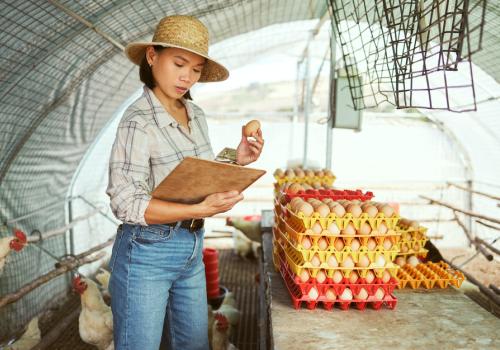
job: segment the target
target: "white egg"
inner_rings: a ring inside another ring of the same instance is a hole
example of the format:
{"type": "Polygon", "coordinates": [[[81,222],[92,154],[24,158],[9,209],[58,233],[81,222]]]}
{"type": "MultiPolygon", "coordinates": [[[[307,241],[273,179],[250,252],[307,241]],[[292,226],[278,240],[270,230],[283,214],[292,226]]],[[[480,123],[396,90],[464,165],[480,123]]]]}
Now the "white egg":
{"type": "Polygon", "coordinates": [[[326,280],[327,276],[325,272],[323,270],[319,270],[316,276],[316,280],[318,283],[322,283],[326,280]]]}
{"type": "Polygon", "coordinates": [[[372,283],[373,282],[375,278],[375,274],[372,272],[374,271],[368,270],[365,279],[368,284],[372,283]]]}
{"type": "Polygon", "coordinates": [[[304,283],[308,281],[310,277],[310,275],[307,270],[303,269],[300,273],[299,278],[302,283],[304,283]]]}
{"type": "Polygon", "coordinates": [[[392,243],[390,239],[386,238],[383,243],[383,246],[385,250],[390,250],[392,246],[392,243]]]}
{"type": "Polygon", "coordinates": [[[409,256],[407,260],[407,263],[414,267],[416,267],[420,262],[418,258],[416,256],[412,255],[413,256],[409,256]]]}
{"type": "Polygon", "coordinates": [[[359,234],[364,235],[368,235],[370,234],[372,230],[370,225],[366,222],[365,222],[360,225],[359,234]]]}
{"type": "Polygon", "coordinates": [[[341,232],[343,235],[355,235],[356,233],[356,229],[352,222],[351,224],[350,222],[341,232]]]}
{"type": "Polygon", "coordinates": [[[328,247],[328,241],[323,237],[321,237],[318,241],[318,246],[320,250],[326,250],[328,247]]]}
{"type": "Polygon", "coordinates": [[[364,300],[366,300],[368,297],[368,293],[365,288],[361,288],[359,292],[355,297],[355,299],[364,300]]]}
{"type": "Polygon", "coordinates": [[[327,260],[327,263],[329,267],[338,267],[338,262],[335,256],[335,254],[334,256],[333,254],[329,256],[327,260]]]}
{"type": "Polygon", "coordinates": [[[310,239],[307,236],[302,239],[301,244],[304,249],[310,249],[312,247],[312,243],[310,239]]]}
{"type": "Polygon", "coordinates": [[[376,259],[374,265],[377,267],[384,267],[386,263],[386,261],[383,255],[379,255],[376,259]]]}
{"type": "Polygon", "coordinates": [[[360,267],[368,267],[370,265],[370,261],[368,257],[365,255],[359,256],[357,266],[360,267]]]}
{"type": "Polygon", "coordinates": [[[321,265],[321,261],[319,256],[320,255],[317,254],[313,255],[313,256],[311,260],[311,264],[315,267],[319,267],[321,265]]]}
{"type": "Polygon", "coordinates": [[[387,233],[388,229],[385,223],[383,222],[381,222],[378,228],[378,232],[383,235],[387,233]]]}
{"type": "Polygon", "coordinates": [[[355,264],[352,258],[353,257],[347,256],[344,260],[340,265],[341,267],[348,268],[353,268],[355,264]]]}
{"type": "Polygon", "coordinates": [[[358,239],[353,239],[350,246],[352,251],[358,251],[360,247],[360,243],[358,239]]]}
{"type": "Polygon", "coordinates": [[[385,294],[385,293],[383,289],[379,287],[376,291],[374,297],[378,300],[382,300],[385,294]]]}
{"type": "Polygon", "coordinates": [[[340,230],[337,225],[336,222],[331,222],[327,229],[333,235],[338,235],[340,234],[340,230]]]}
{"type": "Polygon", "coordinates": [[[323,230],[320,223],[317,220],[317,223],[316,221],[312,227],[312,231],[316,234],[321,234],[323,230]]]}
{"type": "Polygon", "coordinates": [[[319,293],[317,289],[314,287],[312,287],[309,292],[308,295],[311,300],[315,300],[319,297],[319,293]]]}
{"type": "Polygon", "coordinates": [[[332,279],[334,283],[338,284],[342,282],[344,278],[343,274],[338,270],[335,270],[332,279]]]}
{"type": "Polygon", "coordinates": [[[348,278],[350,283],[353,284],[354,284],[358,281],[359,277],[358,273],[356,271],[352,271],[349,276],[348,278]]]}
{"type": "Polygon", "coordinates": [[[383,273],[382,278],[382,282],[384,283],[388,283],[390,281],[391,277],[390,273],[386,270],[383,273]]]}
{"type": "Polygon", "coordinates": [[[345,288],[343,292],[340,296],[339,298],[340,300],[349,301],[353,299],[352,291],[348,288],[345,288]]]}

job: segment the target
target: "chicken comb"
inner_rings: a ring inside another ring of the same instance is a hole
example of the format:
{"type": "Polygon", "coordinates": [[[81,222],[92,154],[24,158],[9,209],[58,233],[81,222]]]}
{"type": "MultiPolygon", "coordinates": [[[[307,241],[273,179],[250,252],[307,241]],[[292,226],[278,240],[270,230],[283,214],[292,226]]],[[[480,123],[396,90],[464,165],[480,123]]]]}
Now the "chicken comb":
{"type": "Polygon", "coordinates": [[[215,313],[214,317],[217,321],[217,329],[223,331],[228,329],[229,325],[228,318],[221,313],[215,313]]]}
{"type": "Polygon", "coordinates": [[[9,246],[12,250],[18,251],[22,250],[25,245],[26,245],[27,241],[26,235],[21,231],[19,230],[15,230],[13,234],[15,238],[10,241],[9,246]]]}

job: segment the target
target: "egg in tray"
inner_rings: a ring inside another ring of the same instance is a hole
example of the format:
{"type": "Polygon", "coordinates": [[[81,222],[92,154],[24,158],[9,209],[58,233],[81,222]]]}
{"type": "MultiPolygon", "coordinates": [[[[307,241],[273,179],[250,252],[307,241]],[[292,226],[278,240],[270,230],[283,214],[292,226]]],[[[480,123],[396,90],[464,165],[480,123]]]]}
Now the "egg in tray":
{"type": "MultiPolygon", "coordinates": [[[[399,266],[393,263],[399,251],[398,244],[401,235],[394,230],[399,219],[390,205],[368,201],[363,202],[359,199],[368,199],[360,190],[357,199],[352,197],[353,192],[346,193],[351,200],[340,199],[338,192],[333,199],[323,195],[320,199],[309,196],[287,196],[288,202],[283,198],[286,191],[290,191],[284,185],[275,204],[276,223],[273,229],[274,237],[274,264],[281,273],[296,309],[305,301],[308,308],[315,308],[318,302],[322,303],[326,309],[330,309],[336,304],[346,310],[352,302],[359,309],[364,309],[368,304],[378,309],[383,305],[394,309],[398,300],[391,294],[398,284],[395,278],[399,266]]],[[[369,199],[374,196],[370,192],[369,199]]]]}
{"type": "Polygon", "coordinates": [[[326,188],[331,187],[336,178],[334,174],[328,169],[315,169],[291,168],[284,171],[281,169],[277,169],[274,173],[275,181],[276,179],[275,189],[278,189],[282,184],[289,183],[293,183],[302,184],[305,189],[320,188],[326,188]]]}

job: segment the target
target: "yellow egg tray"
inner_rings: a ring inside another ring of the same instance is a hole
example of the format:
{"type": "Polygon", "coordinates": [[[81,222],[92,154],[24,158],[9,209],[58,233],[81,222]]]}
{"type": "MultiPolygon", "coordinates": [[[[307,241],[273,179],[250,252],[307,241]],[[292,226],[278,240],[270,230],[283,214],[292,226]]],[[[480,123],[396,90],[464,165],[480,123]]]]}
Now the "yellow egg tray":
{"type": "Polygon", "coordinates": [[[369,217],[367,213],[362,213],[358,218],[354,218],[351,213],[347,213],[342,217],[338,217],[334,214],[330,213],[327,217],[321,217],[319,213],[315,212],[310,216],[305,216],[303,212],[295,213],[293,212],[288,203],[286,207],[287,211],[287,221],[290,221],[294,226],[303,230],[312,228],[317,221],[325,231],[331,223],[335,222],[340,230],[347,227],[349,223],[352,223],[356,230],[359,230],[361,225],[368,223],[372,229],[378,229],[381,223],[385,223],[385,224],[389,230],[393,230],[395,227],[400,217],[396,214],[389,218],[385,217],[384,213],[379,213],[373,218],[369,217]]]}
{"type": "Polygon", "coordinates": [[[404,233],[408,233],[413,236],[419,234],[417,235],[425,236],[427,232],[428,228],[421,226],[417,229],[411,227],[405,228],[400,225],[402,224],[398,224],[396,228],[396,230],[401,231],[402,235],[404,233]]]}
{"type": "Polygon", "coordinates": [[[293,250],[290,246],[286,246],[283,242],[277,241],[276,242],[285,253],[286,259],[291,269],[295,274],[300,275],[304,269],[315,279],[320,270],[324,270],[328,278],[332,278],[335,271],[340,271],[347,279],[352,271],[356,271],[359,275],[361,277],[365,278],[368,271],[371,270],[377,277],[381,278],[384,272],[387,271],[394,277],[396,277],[399,266],[390,261],[383,267],[378,266],[372,263],[367,267],[356,267],[358,266],[350,267],[315,267],[308,263],[302,263],[300,254],[293,250]]]}
{"type": "Polygon", "coordinates": [[[416,240],[411,240],[409,241],[404,239],[400,239],[397,243],[399,252],[401,253],[398,255],[414,255],[418,254],[427,253],[427,250],[423,248],[429,239],[425,238],[424,239],[416,240]],[[407,248],[409,250],[404,252],[403,252],[403,248],[407,248]]]}
{"type": "Polygon", "coordinates": [[[429,262],[425,263],[421,263],[414,267],[408,264],[398,271],[397,276],[399,283],[398,288],[403,288],[408,287],[414,289],[421,287],[427,289],[431,289],[435,287],[444,288],[451,286],[458,288],[460,287],[465,278],[464,274],[460,271],[455,270],[449,267],[449,265],[442,261],[437,263],[429,262]]]}
{"type": "Polygon", "coordinates": [[[282,177],[274,176],[275,179],[278,186],[280,186],[288,182],[289,183],[300,183],[298,184],[304,183],[312,185],[314,183],[318,182],[322,184],[324,184],[331,187],[336,178],[335,176],[325,176],[321,177],[315,176],[311,176],[297,177],[289,178],[286,176],[282,177]]]}
{"type": "MultiPolygon", "coordinates": [[[[367,243],[370,238],[373,238],[376,242],[378,246],[382,246],[385,239],[389,239],[393,245],[397,245],[400,239],[400,235],[394,231],[390,234],[380,235],[382,234],[374,235],[333,235],[329,230],[323,230],[321,234],[315,234],[311,229],[307,229],[303,232],[298,231],[302,228],[298,228],[288,221],[284,220],[282,217],[278,217],[278,224],[282,232],[286,232],[290,240],[294,243],[296,247],[305,249],[302,245],[302,240],[307,236],[312,242],[312,246],[319,249],[318,244],[319,238],[326,238],[330,247],[333,252],[335,250],[334,243],[337,238],[341,238],[345,244],[350,246],[354,238],[356,238],[360,241],[360,245],[367,248],[367,243]]],[[[399,252],[399,245],[398,250],[399,252]]]]}
{"type": "Polygon", "coordinates": [[[370,263],[374,263],[379,256],[383,256],[385,260],[393,262],[398,254],[398,250],[384,250],[383,247],[379,247],[375,250],[369,251],[367,247],[361,246],[357,251],[353,251],[350,247],[344,247],[340,252],[331,247],[326,250],[320,250],[317,246],[310,249],[303,249],[305,248],[295,246],[288,238],[286,234],[280,231],[278,227],[275,228],[275,239],[279,241],[284,246],[288,247],[294,251],[294,256],[300,257],[299,264],[305,267],[315,267],[310,263],[313,257],[316,253],[320,260],[321,264],[316,267],[323,268],[329,268],[327,262],[331,255],[334,255],[338,263],[344,262],[347,257],[351,257],[356,264],[363,256],[367,256],[370,263]]]}
{"type": "Polygon", "coordinates": [[[400,250],[398,253],[396,258],[399,256],[405,256],[414,255],[418,257],[425,258],[427,257],[429,251],[427,249],[423,248],[421,248],[421,249],[417,251],[413,250],[403,253],[400,250]]]}

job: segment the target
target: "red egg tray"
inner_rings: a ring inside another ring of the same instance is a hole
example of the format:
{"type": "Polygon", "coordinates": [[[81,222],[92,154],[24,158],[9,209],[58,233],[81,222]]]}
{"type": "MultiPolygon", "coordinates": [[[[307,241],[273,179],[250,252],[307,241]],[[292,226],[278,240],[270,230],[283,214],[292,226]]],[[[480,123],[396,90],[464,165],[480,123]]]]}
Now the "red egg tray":
{"type": "Polygon", "coordinates": [[[295,197],[300,197],[304,199],[314,198],[321,199],[329,198],[333,200],[356,200],[365,201],[370,200],[374,197],[373,193],[369,191],[364,193],[360,189],[354,190],[347,190],[325,189],[312,189],[304,191],[300,191],[294,194],[288,191],[282,192],[282,195],[285,195],[288,202],[295,197]]]}
{"type": "Polygon", "coordinates": [[[384,305],[390,309],[394,309],[397,303],[397,299],[392,293],[398,283],[392,278],[388,284],[379,283],[380,279],[376,279],[377,283],[368,284],[364,283],[359,283],[353,284],[349,283],[335,284],[331,280],[327,283],[308,282],[304,283],[297,283],[293,276],[280,255],[284,252],[278,252],[280,266],[279,270],[292,300],[292,303],[295,309],[300,309],[303,302],[308,309],[314,309],[321,303],[326,310],[332,310],[336,304],[341,310],[346,310],[350,308],[352,303],[358,310],[364,310],[369,304],[374,310],[379,310],[384,305]],[[350,288],[353,294],[357,294],[361,288],[365,288],[368,294],[367,300],[355,299],[349,301],[339,300],[330,300],[324,295],[329,288],[333,288],[336,294],[339,295],[343,293],[345,288],[350,288]],[[317,288],[319,296],[316,300],[311,300],[308,294],[313,287],[317,288]],[[385,294],[382,300],[376,299],[374,295],[378,288],[383,288],[385,294]]]}

